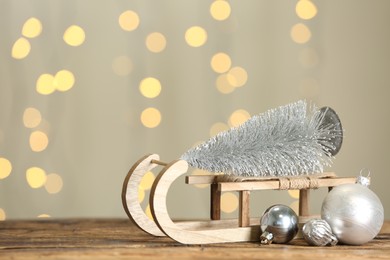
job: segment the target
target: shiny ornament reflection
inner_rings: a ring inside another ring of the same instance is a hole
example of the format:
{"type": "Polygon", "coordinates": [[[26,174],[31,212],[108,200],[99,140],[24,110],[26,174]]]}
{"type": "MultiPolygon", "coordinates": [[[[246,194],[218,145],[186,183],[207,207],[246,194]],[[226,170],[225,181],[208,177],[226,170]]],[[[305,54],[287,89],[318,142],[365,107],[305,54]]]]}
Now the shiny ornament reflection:
{"type": "Polygon", "coordinates": [[[333,232],[336,236],[340,243],[352,245],[361,245],[373,239],[379,232],[384,221],[384,210],[381,202],[377,195],[367,187],[360,184],[343,184],[332,189],[326,197],[322,205],[321,215],[323,219],[327,221],[331,227],[333,232]]]}
{"type": "Polygon", "coordinates": [[[332,230],[328,223],[324,220],[320,219],[312,219],[307,222],[304,225],[302,229],[302,233],[305,240],[309,245],[319,246],[336,245],[338,241],[336,237],[332,232],[332,230]]]}
{"type": "Polygon", "coordinates": [[[298,217],[294,211],[290,207],[283,205],[275,205],[268,208],[264,213],[261,218],[260,223],[261,234],[260,239],[261,244],[268,244],[275,243],[279,244],[283,243],[287,243],[294,238],[298,231],[298,217]]]}

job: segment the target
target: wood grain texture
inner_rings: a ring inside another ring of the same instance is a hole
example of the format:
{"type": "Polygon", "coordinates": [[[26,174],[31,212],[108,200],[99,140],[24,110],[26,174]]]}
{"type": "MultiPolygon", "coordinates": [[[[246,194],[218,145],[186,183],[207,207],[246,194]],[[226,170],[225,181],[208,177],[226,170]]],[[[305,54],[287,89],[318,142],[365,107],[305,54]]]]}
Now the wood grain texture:
{"type": "Polygon", "coordinates": [[[122,204],[125,211],[128,216],[138,227],[146,232],[155,236],[166,236],[158,227],[153,220],[149,219],[149,218],[145,213],[140,204],[138,197],[138,190],[142,179],[145,174],[149,171],[156,167],[159,163],[152,163],[152,161],[159,162],[159,155],[155,154],[151,154],[143,157],[134,164],[129,171],[123,183],[121,198],[122,198],[122,204]]]}
{"type": "Polygon", "coordinates": [[[299,238],[292,240],[289,244],[283,245],[272,244],[267,246],[262,246],[257,242],[247,242],[222,244],[198,245],[190,246],[181,244],[166,237],[157,237],[149,235],[141,230],[128,219],[79,219],[49,220],[4,221],[0,222],[0,259],[132,259],[273,259],[328,259],[389,259],[390,253],[390,222],[386,221],[379,235],[373,240],[366,244],[359,246],[351,246],[339,245],[332,247],[315,247],[307,245],[305,241],[299,238]]]}
{"type": "MultiPolygon", "coordinates": [[[[229,191],[237,191],[246,190],[250,191],[259,190],[280,190],[280,181],[276,180],[271,180],[257,181],[233,182],[222,182],[218,183],[220,191],[224,192],[229,191]]],[[[356,183],[356,177],[335,177],[333,178],[329,178],[317,179],[318,187],[332,187],[348,183],[356,183]]]]}
{"type": "Polygon", "coordinates": [[[168,236],[177,241],[184,244],[197,244],[220,243],[248,241],[254,241],[260,236],[258,226],[238,227],[238,223],[229,227],[217,229],[192,230],[184,229],[173,222],[168,212],[166,199],[169,190],[174,181],[182,175],[187,172],[188,168],[187,162],[183,160],[178,160],[172,162],[165,167],[164,168],[156,179],[151,190],[150,199],[151,210],[154,219],[159,228],[168,236]]]}

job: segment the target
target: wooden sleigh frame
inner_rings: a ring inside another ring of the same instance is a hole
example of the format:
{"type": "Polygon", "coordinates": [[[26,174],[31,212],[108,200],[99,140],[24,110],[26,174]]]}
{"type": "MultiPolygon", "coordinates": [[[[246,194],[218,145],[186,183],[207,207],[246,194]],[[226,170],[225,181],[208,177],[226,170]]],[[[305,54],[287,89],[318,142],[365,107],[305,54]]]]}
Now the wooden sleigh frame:
{"type": "Polygon", "coordinates": [[[315,182],[315,188],[326,187],[330,188],[347,183],[355,183],[356,178],[348,177],[338,177],[333,173],[328,173],[321,177],[315,178],[307,177],[308,181],[298,187],[294,183],[294,178],[268,178],[238,182],[231,182],[219,181],[215,175],[205,176],[199,176],[191,175],[186,177],[186,184],[210,184],[210,220],[174,222],[169,216],[167,208],[167,195],[173,182],[188,171],[188,163],[183,160],[176,160],[169,163],[161,162],[158,154],[151,154],[143,157],[134,164],[129,171],[124,181],[122,191],[122,204],[129,218],[141,229],[154,236],[167,236],[183,244],[202,244],[236,242],[258,241],[260,236],[259,218],[250,218],[249,209],[250,192],[257,190],[299,189],[299,215],[300,223],[305,223],[310,217],[308,203],[310,190],[315,182]],[[152,186],[149,199],[153,221],[146,215],[138,200],[138,188],[144,174],[158,166],[163,166],[152,186]],[[231,219],[221,220],[220,207],[221,193],[225,191],[234,191],[239,192],[239,219],[231,219]]]}

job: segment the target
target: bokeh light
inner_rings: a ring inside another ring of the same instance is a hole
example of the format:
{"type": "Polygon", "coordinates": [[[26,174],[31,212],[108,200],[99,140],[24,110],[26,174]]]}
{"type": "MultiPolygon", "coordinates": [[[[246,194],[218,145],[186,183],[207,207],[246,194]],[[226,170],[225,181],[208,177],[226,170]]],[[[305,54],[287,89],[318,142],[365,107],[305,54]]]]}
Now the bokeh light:
{"type": "Polygon", "coordinates": [[[27,57],[30,52],[31,48],[30,42],[25,38],[23,37],[21,37],[17,40],[16,40],[12,48],[11,55],[13,58],[18,59],[22,59],[26,57],[27,57]]]}
{"type": "Polygon", "coordinates": [[[141,113],[141,121],[144,126],[148,128],[154,128],[158,126],[160,124],[161,120],[161,114],[159,110],[155,108],[151,107],[150,107],[146,109],[141,113]]]}
{"type": "Polygon", "coordinates": [[[30,187],[35,189],[38,188],[42,187],[45,184],[47,176],[46,177],[46,172],[42,169],[38,167],[32,167],[28,169],[27,168],[26,175],[27,183],[28,183],[30,187]]]}
{"type": "Polygon", "coordinates": [[[220,52],[219,52],[212,57],[210,64],[213,70],[218,73],[224,73],[228,71],[230,69],[231,65],[231,58],[226,53],[220,52]]]}
{"type": "Polygon", "coordinates": [[[209,133],[211,137],[214,136],[223,131],[225,131],[229,129],[229,126],[227,124],[220,122],[216,122],[218,123],[213,124],[210,129],[209,133]]]}
{"type": "Polygon", "coordinates": [[[0,221],[2,221],[6,220],[6,214],[4,210],[5,209],[0,208],[0,221]]]}
{"type": "Polygon", "coordinates": [[[207,40],[207,34],[206,30],[199,26],[194,26],[187,29],[187,30],[185,34],[185,39],[188,45],[192,47],[199,47],[203,45],[204,45],[207,40]]]}
{"type": "Polygon", "coordinates": [[[238,199],[237,195],[231,192],[224,192],[221,196],[221,211],[225,212],[226,213],[231,213],[238,209],[238,199]]]}
{"type": "Polygon", "coordinates": [[[288,192],[289,196],[295,199],[299,199],[299,190],[288,190],[288,192]]]}
{"type": "Polygon", "coordinates": [[[231,68],[227,75],[227,79],[232,86],[236,87],[240,87],[246,84],[248,77],[248,75],[245,69],[241,67],[237,66],[232,68],[231,68]]]}
{"type": "Polygon", "coordinates": [[[50,74],[46,73],[40,75],[36,83],[36,91],[40,94],[44,95],[48,95],[52,93],[56,90],[56,86],[54,84],[54,76],[50,74]]]}
{"type": "Polygon", "coordinates": [[[144,190],[148,190],[151,189],[152,186],[155,179],[153,172],[149,171],[143,176],[140,183],[140,187],[144,190]]]}
{"type": "Polygon", "coordinates": [[[142,187],[138,187],[138,200],[140,204],[145,198],[145,191],[142,187]]]}
{"type": "Polygon", "coordinates": [[[33,17],[30,17],[24,24],[22,30],[22,35],[28,38],[34,38],[40,35],[42,31],[42,23],[37,18],[33,17]]]}
{"type": "Polygon", "coordinates": [[[160,94],[161,90],[161,84],[159,80],[155,78],[151,77],[147,77],[140,82],[139,89],[141,93],[144,97],[150,98],[154,98],[158,96],[160,94]]]}
{"type": "Polygon", "coordinates": [[[151,220],[153,220],[153,218],[150,207],[150,204],[148,204],[145,210],[145,213],[147,217],[151,220]]]}
{"type": "Polygon", "coordinates": [[[294,211],[298,216],[299,212],[299,200],[296,200],[292,202],[289,206],[293,211],[294,209],[294,211]]]}
{"type": "Polygon", "coordinates": [[[36,217],[40,218],[48,218],[52,217],[48,214],[47,214],[43,213],[45,214],[41,214],[36,217]]]}
{"type": "Polygon", "coordinates": [[[165,36],[161,33],[157,32],[153,32],[148,35],[145,43],[148,50],[155,53],[158,53],[164,50],[166,46],[166,40],[165,36]]]}
{"type": "Polygon", "coordinates": [[[29,108],[26,108],[23,114],[23,122],[25,127],[30,128],[34,128],[38,126],[41,122],[42,121],[42,117],[40,112],[38,109],[31,107],[27,107],[29,108]]]}
{"type": "Polygon", "coordinates": [[[30,144],[30,148],[35,152],[40,152],[46,149],[48,145],[49,141],[48,137],[45,132],[39,131],[35,131],[30,134],[29,142],[30,144]]]}
{"type": "Polygon", "coordinates": [[[228,75],[226,74],[222,74],[218,76],[216,80],[216,86],[217,90],[223,94],[227,94],[232,93],[235,89],[236,88],[232,85],[231,84],[228,79],[228,75]]]}
{"type": "Polygon", "coordinates": [[[131,10],[127,10],[120,14],[118,21],[121,28],[126,31],[131,31],[136,30],[139,25],[140,21],[139,17],[137,13],[131,10]]]}
{"type": "Polygon", "coordinates": [[[63,186],[63,181],[61,176],[57,174],[53,173],[47,175],[46,181],[44,185],[46,190],[49,194],[55,194],[61,191],[63,186]]]}
{"type": "Polygon", "coordinates": [[[130,74],[133,69],[133,64],[130,58],[126,56],[119,56],[114,59],[112,63],[112,69],[115,74],[119,76],[126,76],[130,74]]]}
{"type": "Polygon", "coordinates": [[[233,127],[236,127],[240,125],[246,121],[250,118],[250,113],[243,109],[239,109],[235,111],[234,111],[229,118],[229,125],[233,127]]]}
{"type": "Polygon", "coordinates": [[[225,20],[229,17],[231,13],[231,9],[230,5],[227,1],[221,0],[216,0],[218,1],[214,1],[210,6],[210,13],[212,17],[216,20],[221,21],[225,20]]]}
{"type": "Polygon", "coordinates": [[[10,174],[12,170],[12,166],[11,162],[7,159],[2,157],[0,157],[0,179],[4,179],[7,178],[10,174]]]}
{"type": "Polygon", "coordinates": [[[75,78],[72,72],[71,72],[67,70],[61,70],[57,72],[54,78],[54,85],[56,89],[57,90],[62,92],[67,91],[72,88],[75,82],[75,78]]]}
{"type": "Polygon", "coordinates": [[[317,12],[317,8],[312,1],[308,0],[301,0],[297,2],[296,7],[296,13],[298,17],[302,19],[307,20],[311,19],[316,16],[317,12]]]}
{"type": "Polygon", "coordinates": [[[291,30],[291,37],[294,42],[301,44],[307,43],[310,39],[311,38],[311,34],[310,30],[307,26],[302,23],[298,23],[294,25],[291,30]]]}
{"type": "Polygon", "coordinates": [[[72,25],[66,29],[63,36],[63,40],[69,45],[75,47],[79,46],[84,43],[85,39],[85,33],[83,29],[79,26],[75,25],[72,25]]]}

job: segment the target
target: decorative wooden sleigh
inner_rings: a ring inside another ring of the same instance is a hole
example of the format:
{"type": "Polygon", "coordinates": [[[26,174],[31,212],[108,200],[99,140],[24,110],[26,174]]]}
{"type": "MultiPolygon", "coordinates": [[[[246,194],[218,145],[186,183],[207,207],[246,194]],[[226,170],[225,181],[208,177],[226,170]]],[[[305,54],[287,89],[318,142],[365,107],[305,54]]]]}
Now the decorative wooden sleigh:
{"type": "Polygon", "coordinates": [[[310,218],[308,202],[310,189],[326,187],[330,190],[332,187],[347,183],[355,183],[356,177],[338,177],[333,173],[326,173],[312,176],[259,178],[236,181],[231,181],[221,178],[217,175],[203,176],[190,175],[186,177],[186,184],[210,184],[210,220],[204,221],[191,221],[175,222],[170,218],[167,208],[167,195],[171,185],[176,179],[187,172],[188,168],[187,162],[183,160],[176,160],[169,163],[161,162],[158,154],[151,154],[143,157],[132,166],[123,183],[122,196],[122,204],[129,218],[141,229],[154,236],[167,236],[183,244],[204,244],[233,242],[258,241],[260,235],[259,218],[250,218],[249,209],[250,192],[258,190],[299,190],[299,215],[300,223],[304,223],[310,218]],[[163,167],[153,184],[150,195],[150,205],[153,221],[148,217],[142,209],[138,199],[138,188],[143,176],[158,165],[163,167]],[[239,193],[239,219],[221,219],[220,204],[221,193],[225,191],[235,191],[239,193]]]}

